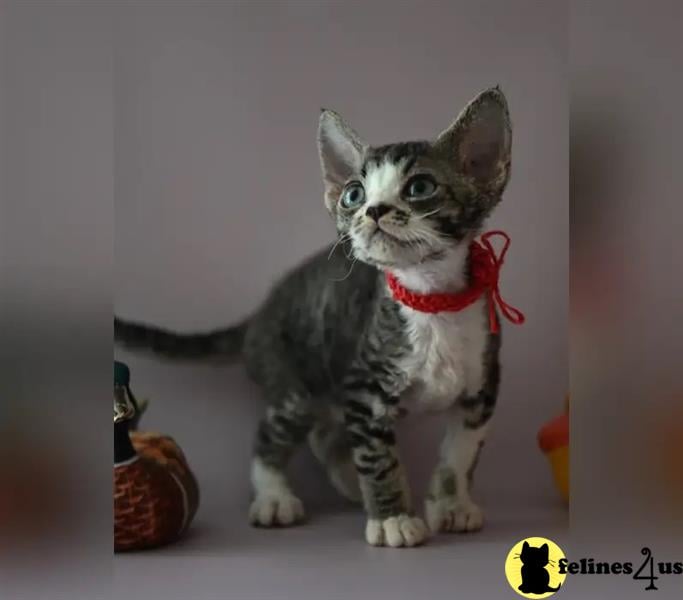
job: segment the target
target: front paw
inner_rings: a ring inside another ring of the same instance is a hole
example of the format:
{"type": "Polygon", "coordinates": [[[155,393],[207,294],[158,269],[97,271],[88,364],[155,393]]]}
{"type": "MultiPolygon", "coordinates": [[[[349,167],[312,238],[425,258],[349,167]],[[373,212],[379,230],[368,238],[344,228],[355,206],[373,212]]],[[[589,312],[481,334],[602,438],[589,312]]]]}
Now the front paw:
{"type": "Polygon", "coordinates": [[[480,530],[483,525],[483,512],[477,505],[470,501],[436,500],[427,500],[425,507],[425,513],[429,527],[432,532],[474,532],[480,530]]]}
{"type": "Polygon", "coordinates": [[[401,514],[396,516],[385,519],[368,519],[365,533],[367,542],[372,545],[377,546],[402,547],[410,547],[422,544],[428,538],[428,531],[423,519],[405,514],[401,514]]]}

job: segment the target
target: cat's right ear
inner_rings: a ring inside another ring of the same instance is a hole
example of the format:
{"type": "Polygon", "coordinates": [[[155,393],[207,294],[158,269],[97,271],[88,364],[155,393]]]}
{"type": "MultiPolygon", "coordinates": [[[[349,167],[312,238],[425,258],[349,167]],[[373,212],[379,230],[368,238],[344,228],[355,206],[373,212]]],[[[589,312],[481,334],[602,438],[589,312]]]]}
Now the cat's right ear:
{"type": "Polygon", "coordinates": [[[344,186],[348,180],[360,171],[363,161],[367,146],[339,114],[332,110],[322,108],[320,116],[318,131],[318,147],[325,189],[325,201],[329,210],[334,206],[344,186]]]}
{"type": "Polygon", "coordinates": [[[524,541],[523,546],[523,550],[526,550],[530,548],[530,547],[527,541],[524,541]]]}

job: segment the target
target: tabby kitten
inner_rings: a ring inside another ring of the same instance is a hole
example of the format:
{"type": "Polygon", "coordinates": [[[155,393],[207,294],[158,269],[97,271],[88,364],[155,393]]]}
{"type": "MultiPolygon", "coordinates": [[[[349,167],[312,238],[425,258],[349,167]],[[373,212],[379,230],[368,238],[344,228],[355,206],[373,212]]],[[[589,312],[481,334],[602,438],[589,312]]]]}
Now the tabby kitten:
{"type": "Polygon", "coordinates": [[[324,201],[338,229],[339,241],[292,271],[273,290],[261,308],[241,325],[204,334],[181,334],[115,319],[115,338],[126,345],[177,358],[228,357],[240,353],[252,378],[261,386],[269,404],[256,432],[251,473],[253,500],[248,514],[252,524],[263,527],[292,525],[304,517],[303,505],[291,489],[284,471],[294,450],[307,439],[316,457],[325,465],[332,483],[345,497],[362,499],[367,513],[366,538],[371,545],[399,547],[420,545],[428,535],[427,525],[415,513],[397,449],[394,427],[401,410],[442,410],[449,424],[425,504],[426,521],[432,531],[473,531],[482,527],[482,512],[469,495],[472,476],[496,401],[499,381],[499,333],[490,333],[486,299],[482,297],[461,312],[421,313],[393,299],[384,275],[391,272],[404,287],[419,293],[462,291],[469,283],[469,246],[500,199],[510,173],[511,129],[506,99],[497,86],[478,95],[435,141],[406,142],[374,147],[366,144],[338,113],[324,109],[320,115],[318,140],[324,185],[324,201]]]}

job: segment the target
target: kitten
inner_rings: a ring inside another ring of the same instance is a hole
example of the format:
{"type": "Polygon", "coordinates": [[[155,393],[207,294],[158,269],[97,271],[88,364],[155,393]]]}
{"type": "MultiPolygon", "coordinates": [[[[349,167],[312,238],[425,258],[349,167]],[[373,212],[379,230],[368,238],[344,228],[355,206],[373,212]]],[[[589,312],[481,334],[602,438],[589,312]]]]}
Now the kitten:
{"type": "Polygon", "coordinates": [[[335,111],[323,110],[320,116],[318,140],[324,185],[324,202],[338,229],[338,243],[314,256],[283,278],[254,316],[237,326],[204,334],[181,334],[115,319],[115,340],[177,358],[226,357],[240,353],[252,378],[260,385],[270,404],[256,432],[251,475],[254,497],[248,514],[252,524],[265,527],[291,525],[303,519],[304,509],[288,483],[285,470],[293,451],[307,439],[316,457],[325,465],[332,483],[345,496],[363,501],[367,515],[366,538],[371,545],[415,546],[427,539],[427,526],[415,513],[396,445],[394,426],[402,406],[444,412],[448,427],[426,501],[426,520],[432,531],[475,531],[482,526],[483,514],[470,495],[472,475],[496,401],[499,381],[499,333],[490,333],[486,299],[482,297],[460,312],[430,314],[418,312],[396,301],[386,286],[385,272],[391,272],[402,285],[418,293],[457,292],[469,286],[469,246],[500,199],[510,173],[511,129],[506,99],[497,86],[478,95],[435,141],[406,142],[375,147],[367,145],[335,111]]]}
{"type": "Polygon", "coordinates": [[[549,562],[549,548],[547,542],[539,547],[532,547],[525,540],[520,557],[523,564],[521,570],[522,584],[517,588],[525,594],[545,594],[549,592],[554,592],[559,590],[560,586],[553,588],[549,586],[550,576],[545,567],[549,562]]]}

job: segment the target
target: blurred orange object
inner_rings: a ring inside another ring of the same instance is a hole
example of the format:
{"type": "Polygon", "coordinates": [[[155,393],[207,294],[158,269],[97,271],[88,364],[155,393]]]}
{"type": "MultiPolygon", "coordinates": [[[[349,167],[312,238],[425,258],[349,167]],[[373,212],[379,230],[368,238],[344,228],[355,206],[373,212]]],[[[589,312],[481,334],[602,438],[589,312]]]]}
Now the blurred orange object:
{"type": "Polygon", "coordinates": [[[569,499],[569,402],[568,395],[565,401],[565,412],[544,425],[538,433],[538,442],[541,449],[546,455],[550,463],[555,483],[566,503],[569,499]]]}

